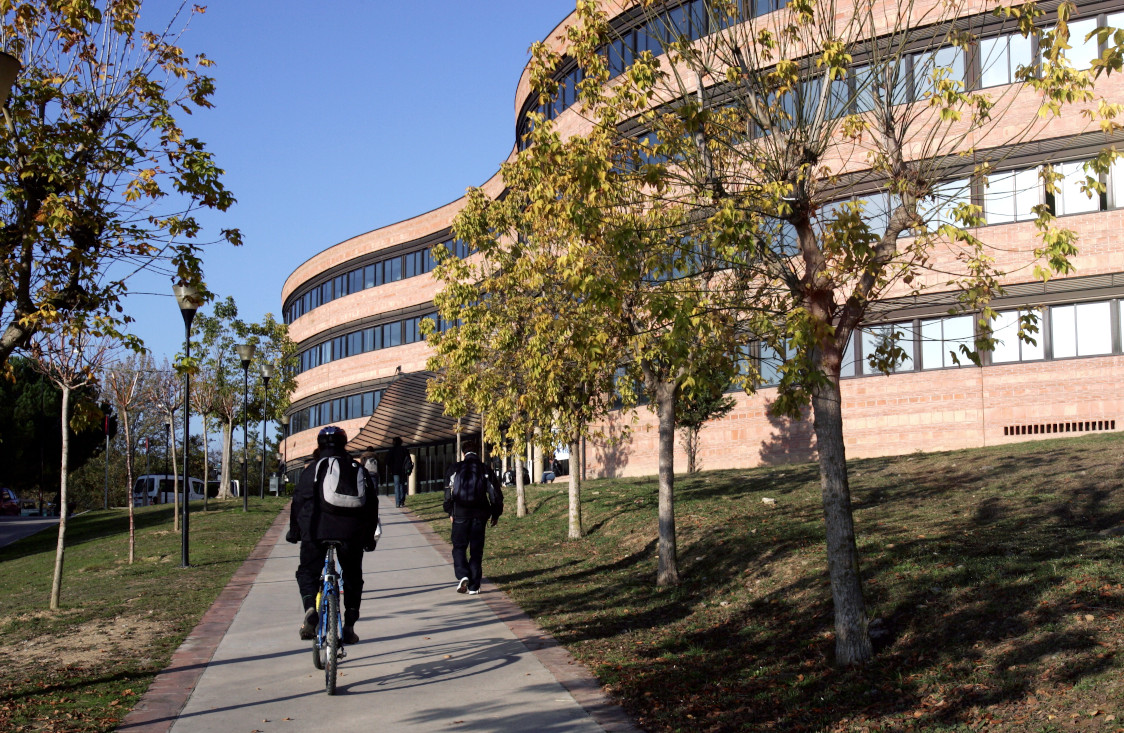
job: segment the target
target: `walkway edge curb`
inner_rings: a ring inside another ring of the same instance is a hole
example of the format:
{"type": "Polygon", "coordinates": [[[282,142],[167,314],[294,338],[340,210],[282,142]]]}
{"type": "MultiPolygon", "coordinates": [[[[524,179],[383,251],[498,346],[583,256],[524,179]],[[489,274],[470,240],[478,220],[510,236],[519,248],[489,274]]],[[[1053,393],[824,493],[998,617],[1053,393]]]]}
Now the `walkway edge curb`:
{"type": "MultiPolygon", "coordinates": [[[[481,585],[481,597],[515,636],[566,689],[591,718],[608,733],[643,733],[620,706],[610,698],[590,671],[573,657],[561,644],[542,628],[501,590],[485,577],[481,585]]],[[[404,512],[405,516],[439,553],[449,556],[452,548],[448,541],[407,507],[404,512]]]]}
{"type": "Polygon", "coordinates": [[[166,733],[171,729],[213,656],[261,570],[288,525],[291,504],[287,504],[281,511],[243,563],[235,572],[212,605],[174,653],[167,667],[158,673],[136,706],[121,722],[117,729],[148,733],[166,733]]]}

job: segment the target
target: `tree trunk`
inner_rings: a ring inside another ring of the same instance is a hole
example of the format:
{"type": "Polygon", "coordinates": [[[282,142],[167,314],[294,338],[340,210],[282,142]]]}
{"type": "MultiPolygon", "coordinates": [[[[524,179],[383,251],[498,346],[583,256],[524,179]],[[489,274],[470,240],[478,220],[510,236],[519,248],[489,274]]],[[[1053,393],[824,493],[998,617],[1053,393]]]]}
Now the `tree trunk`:
{"type": "Polygon", "coordinates": [[[203,485],[204,489],[203,494],[203,511],[206,512],[208,508],[209,459],[209,439],[208,424],[209,422],[207,413],[202,415],[202,436],[204,445],[203,460],[203,485]]]}
{"type": "Polygon", "coordinates": [[[526,488],[523,479],[524,462],[522,458],[517,456],[514,461],[515,466],[514,470],[515,476],[516,500],[516,516],[520,518],[527,516],[526,495],[526,488]]]}
{"type": "Polygon", "coordinates": [[[687,427],[682,430],[682,444],[685,450],[687,461],[687,473],[692,474],[696,473],[698,466],[697,461],[697,457],[701,427],[687,427]]]}
{"type": "Polygon", "coordinates": [[[223,423],[222,430],[222,454],[220,472],[220,486],[216,497],[224,500],[232,498],[230,491],[230,467],[232,448],[233,420],[229,419],[223,423]]]}
{"type": "Polygon", "coordinates": [[[60,485],[58,504],[59,518],[58,537],[54,570],[49,605],[50,610],[58,610],[60,602],[62,574],[65,552],[65,536],[68,514],[68,488],[69,406],[70,390],[68,386],[62,385],[61,430],[61,462],[60,485]]]}
{"type": "Polygon", "coordinates": [[[174,416],[169,424],[169,429],[171,436],[170,444],[173,480],[173,493],[174,515],[173,530],[178,532],[180,529],[180,509],[179,480],[176,449],[176,436],[174,426],[174,416]]]}
{"type": "Polygon", "coordinates": [[[658,553],[657,586],[677,585],[679,581],[676,553],[676,539],[674,505],[674,449],[675,427],[675,383],[671,381],[661,381],[654,386],[659,422],[658,493],[658,553]]]}
{"type": "MultiPolygon", "coordinates": [[[[579,478],[576,472],[571,471],[568,477],[569,511],[569,522],[568,537],[571,539],[577,539],[582,537],[584,533],[582,525],[582,521],[580,499],[580,485],[579,478]]],[[[576,449],[577,442],[570,442],[570,448],[572,452],[576,449]]]]}
{"type": "Polygon", "coordinates": [[[128,545],[128,564],[133,564],[135,559],[135,522],[133,488],[134,481],[133,476],[133,463],[131,433],[128,411],[122,410],[124,432],[126,444],[125,458],[127,479],[126,500],[128,508],[128,524],[129,528],[128,545]]]}
{"type": "Polygon", "coordinates": [[[853,522],[844,446],[838,368],[826,367],[828,382],[813,390],[812,401],[819,459],[826,534],[828,567],[835,613],[836,663],[842,665],[862,665],[872,659],[873,651],[869,636],[853,522]]]}

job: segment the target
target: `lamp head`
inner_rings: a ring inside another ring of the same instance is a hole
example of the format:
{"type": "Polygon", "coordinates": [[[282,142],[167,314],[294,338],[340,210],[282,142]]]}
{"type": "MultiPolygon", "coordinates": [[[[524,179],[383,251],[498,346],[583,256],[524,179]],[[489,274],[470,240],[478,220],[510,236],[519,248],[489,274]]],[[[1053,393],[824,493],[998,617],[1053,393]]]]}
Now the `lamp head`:
{"type": "Polygon", "coordinates": [[[238,344],[235,347],[244,369],[248,368],[249,364],[253,357],[257,347],[253,344],[238,344]]]}
{"type": "Polygon", "coordinates": [[[274,370],[274,365],[267,363],[262,363],[260,370],[262,378],[267,381],[273,376],[274,370]]]}
{"type": "Polygon", "coordinates": [[[175,296],[183,318],[186,327],[190,328],[191,323],[197,310],[202,304],[203,300],[196,286],[188,284],[173,285],[173,292],[175,296]]]}
{"type": "Polygon", "coordinates": [[[6,105],[10,91],[21,68],[21,64],[17,58],[6,52],[0,51],[0,108],[6,105]]]}

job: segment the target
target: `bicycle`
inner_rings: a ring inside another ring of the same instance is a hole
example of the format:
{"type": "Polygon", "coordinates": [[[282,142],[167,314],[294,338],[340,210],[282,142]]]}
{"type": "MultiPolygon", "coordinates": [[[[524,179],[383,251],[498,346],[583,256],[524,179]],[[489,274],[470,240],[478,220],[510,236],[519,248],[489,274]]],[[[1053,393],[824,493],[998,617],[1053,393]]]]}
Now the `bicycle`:
{"type": "Polygon", "coordinates": [[[336,550],[342,543],[329,540],[321,580],[321,590],[317,593],[316,606],[319,618],[319,622],[313,644],[313,662],[316,669],[325,671],[325,687],[328,695],[335,695],[336,683],[339,662],[347,655],[341,643],[343,621],[340,611],[340,600],[342,592],[342,582],[336,562],[336,550]]]}

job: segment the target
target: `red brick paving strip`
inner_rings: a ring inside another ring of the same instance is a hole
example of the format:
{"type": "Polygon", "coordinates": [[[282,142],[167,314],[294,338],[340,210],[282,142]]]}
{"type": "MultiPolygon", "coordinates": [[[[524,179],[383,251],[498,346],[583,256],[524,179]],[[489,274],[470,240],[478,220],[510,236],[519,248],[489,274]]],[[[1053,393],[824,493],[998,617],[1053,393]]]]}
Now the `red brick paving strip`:
{"type": "Polygon", "coordinates": [[[143,733],[165,733],[171,729],[253,585],[266,560],[290,521],[288,504],[281,512],[196,626],[173,655],[168,667],[158,674],[135,708],[125,718],[117,729],[143,733]]]}
{"type": "MultiPolygon", "coordinates": [[[[609,733],[642,733],[620,706],[613,702],[585,666],[575,660],[566,649],[541,628],[516,604],[485,577],[481,583],[482,598],[512,632],[535,656],[538,660],[567,690],[596,723],[609,733]]],[[[448,556],[451,551],[451,545],[428,524],[407,508],[406,517],[441,554],[448,556]]],[[[450,593],[454,585],[450,579],[450,593]]]]}

